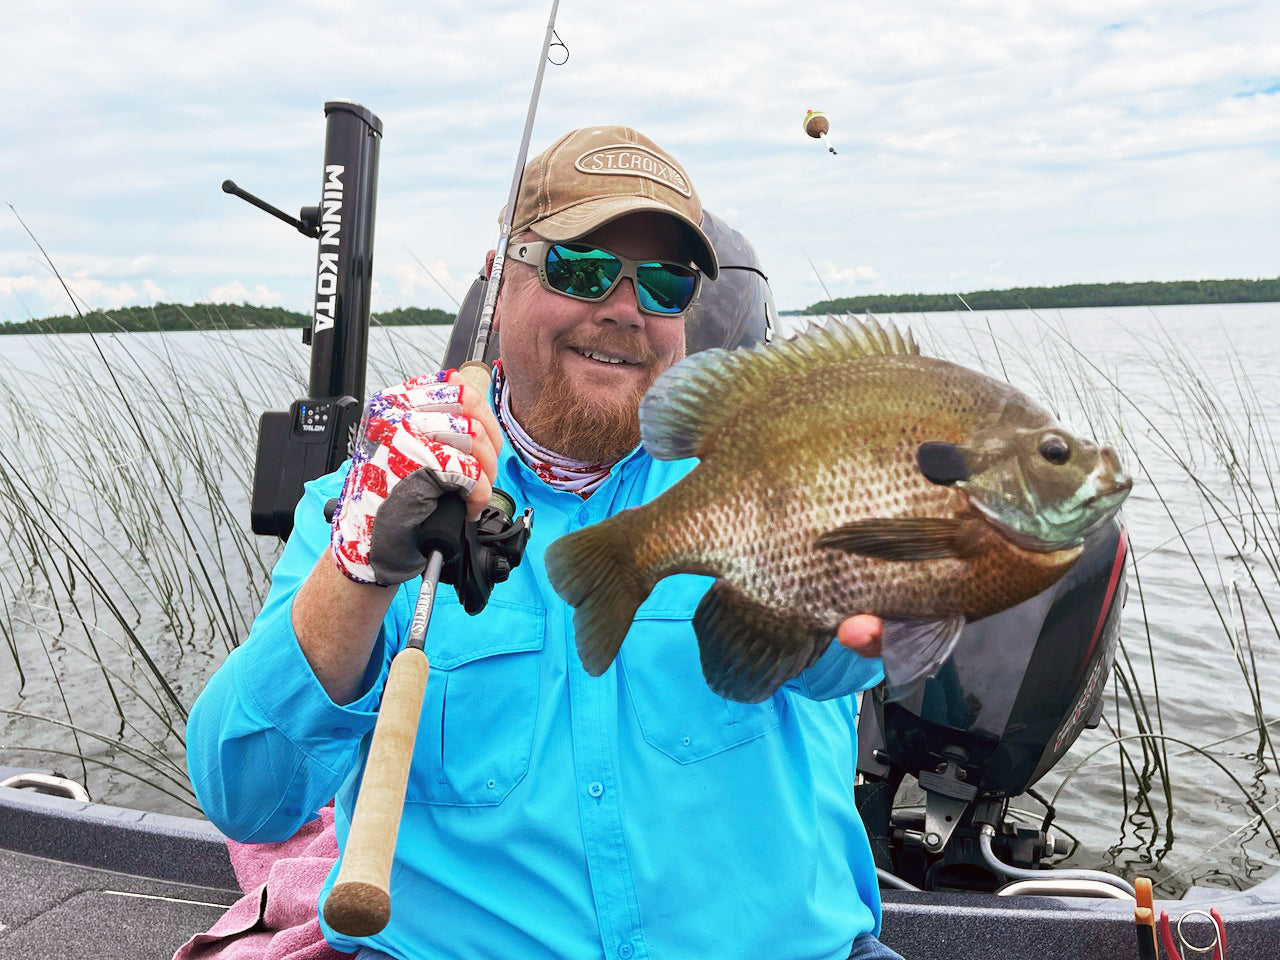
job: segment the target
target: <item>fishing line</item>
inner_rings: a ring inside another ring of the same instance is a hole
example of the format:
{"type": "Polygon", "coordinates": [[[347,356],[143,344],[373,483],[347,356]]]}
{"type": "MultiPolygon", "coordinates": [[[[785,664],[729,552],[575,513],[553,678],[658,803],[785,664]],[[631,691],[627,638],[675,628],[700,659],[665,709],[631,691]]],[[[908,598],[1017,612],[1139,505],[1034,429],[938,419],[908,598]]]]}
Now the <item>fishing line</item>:
{"type": "Polygon", "coordinates": [[[826,295],[829,302],[835,301],[825,284],[818,270],[809,256],[802,248],[802,253],[805,257],[814,273],[814,274],[826,295]]]}
{"type": "MultiPolygon", "coordinates": [[[[1200,857],[1202,859],[1235,836],[1260,824],[1265,820],[1265,815],[1280,807],[1280,801],[1277,801],[1243,825],[1234,830],[1201,852],[1200,857]]],[[[1193,866],[1186,866],[1164,878],[1164,882],[1167,883],[1191,870],[1193,866]]]]}
{"type": "Polygon", "coordinates": [[[537,70],[500,232],[495,248],[495,254],[486,285],[481,310],[468,358],[482,362],[490,336],[494,311],[499,290],[517,201],[545,70],[547,63],[562,65],[568,61],[569,51],[554,29],[559,0],[553,0],[543,44],[540,52],[537,70]],[[554,46],[564,50],[564,60],[552,60],[549,53],[554,46]],[[551,43],[553,35],[557,42],[551,43]]]}
{"type": "Polygon", "coordinates": [[[406,251],[410,256],[421,268],[454,303],[456,307],[460,309],[461,305],[459,301],[451,292],[410,249],[406,247],[406,251]]]}

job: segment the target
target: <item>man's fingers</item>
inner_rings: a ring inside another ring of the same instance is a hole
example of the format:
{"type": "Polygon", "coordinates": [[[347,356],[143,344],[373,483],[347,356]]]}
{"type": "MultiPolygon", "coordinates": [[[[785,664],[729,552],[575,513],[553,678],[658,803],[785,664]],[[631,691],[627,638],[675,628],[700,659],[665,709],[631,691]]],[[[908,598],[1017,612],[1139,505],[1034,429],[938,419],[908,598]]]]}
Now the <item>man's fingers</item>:
{"type": "Polygon", "coordinates": [[[503,440],[501,429],[489,404],[487,394],[474,386],[454,370],[416,377],[381,392],[388,402],[404,410],[402,425],[418,443],[403,443],[405,452],[418,456],[420,462],[429,463],[422,448],[431,448],[446,470],[440,472],[444,478],[456,480],[447,464],[466,464],[469,468],[462,471],[475,484],[465,494],[469,519],[476,520],[489,501],[497,469],[498,456],[503,440]]]}
{"type": "Polygon", "coordinates": [[[478,520],[484,507],[488,505],[492,492],[492,485],[488,477],[482,474],[470,494],[466,495],[467,519],[474,521],[478,520]]]}
{"type": "Polygon", "coordinates": [[[448,384],[461,387],[461,400],[462,410],[469,416],[476,418],[484,427],[495,453],[501,449],[503,441],[502,431],[490,406],[488,395],[465,381],[457,371],[450,371],[448,384]]]}
{"type": "Polygon", "coordinates": [[[496,475],[497,463],[497,452],[493,447],[483,423],[476,417],[428,411],[410,411],[404,415],[403,424],[410,434],[424,444],[433,441],[453,447],[465,454],[473,456],[479,463],[482,471],[492,480],[496,475]]]}
{"type": "Polygon", "coordinates": [[[883,624],[879,618],[869,614],[858,614],[848,618],[840,624],[837,634],[838,642],[862,656],[874,658],[881,656],[881,648],[883,624]]]}

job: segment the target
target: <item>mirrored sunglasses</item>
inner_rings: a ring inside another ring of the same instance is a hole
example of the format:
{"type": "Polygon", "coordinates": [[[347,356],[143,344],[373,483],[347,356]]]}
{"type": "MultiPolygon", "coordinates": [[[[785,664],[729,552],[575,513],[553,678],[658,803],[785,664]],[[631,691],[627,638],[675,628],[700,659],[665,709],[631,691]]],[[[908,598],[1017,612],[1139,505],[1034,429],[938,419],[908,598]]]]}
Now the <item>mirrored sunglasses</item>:
{"type": "Polygon", "coordinates": [[[674,262],[632,260],[605,250],[578,243],[556,243],[549,241],[513,242],[510,257],[536,268],[542,286],[550,291],[588,302],[600,301],[608,295],[620,278],[629,277],[633,280],[639,309],[645,313],[670,316],[682,313],[696,297],[701,284],[701,274],[690,266],[674,262]]]}

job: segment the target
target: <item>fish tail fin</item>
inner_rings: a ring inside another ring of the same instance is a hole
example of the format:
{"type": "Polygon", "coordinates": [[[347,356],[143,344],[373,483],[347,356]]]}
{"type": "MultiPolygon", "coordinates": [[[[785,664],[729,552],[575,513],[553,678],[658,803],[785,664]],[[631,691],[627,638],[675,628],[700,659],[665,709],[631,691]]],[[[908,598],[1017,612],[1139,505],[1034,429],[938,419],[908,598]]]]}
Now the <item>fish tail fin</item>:
{"type": "Polygon", "coordinates": [[[575,608],[574,625],[579,658],[591,676],[601,676],[614,660],[640,605],[649,596],[655,581],[637,563],[636,556],[640,541],[636,524],[631,522],[627,511],[610,519],[559,538],[545,552],[545,565],[551,585],[564,600],[575,608]]]}

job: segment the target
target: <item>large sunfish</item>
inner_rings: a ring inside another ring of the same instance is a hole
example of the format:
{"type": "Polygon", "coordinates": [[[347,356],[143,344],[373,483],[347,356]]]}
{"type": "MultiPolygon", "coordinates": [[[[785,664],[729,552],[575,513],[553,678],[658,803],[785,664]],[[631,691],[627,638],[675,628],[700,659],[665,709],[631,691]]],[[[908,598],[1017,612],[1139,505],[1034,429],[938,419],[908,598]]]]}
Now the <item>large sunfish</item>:
{"type": "Polygon", "coordinates": [[[1074,436],[1041,407],[1007,384],[953,363],[920,355],[913,338],[872,321],[816,325],[794,338],[740,351],[708,350],[683,360],[658,378],[639,407],[643,445],[656,459],[700,458],[687,476],[651,502],[556,540],[545,553],[550,582],[574,610],[578,655],[589,674],[599,676],[611,665],[639,607],[660,579],[680,572],[716,576],[693,618],[705,680],[722,697],[760,702],[823,655],[843,618],[861,611],[884,618],[883,656],[890,698],[934,671],[950,652],[964,623],[1007,609],[1054,584],[1078,558],[1084,538],[1116,513],[1132,485],[1113,450],[1074,436]]]}

